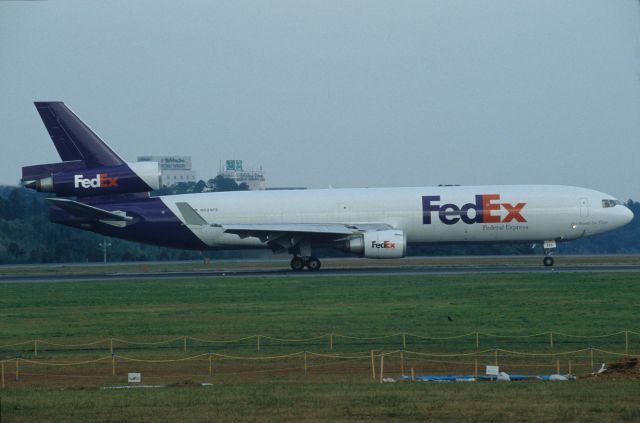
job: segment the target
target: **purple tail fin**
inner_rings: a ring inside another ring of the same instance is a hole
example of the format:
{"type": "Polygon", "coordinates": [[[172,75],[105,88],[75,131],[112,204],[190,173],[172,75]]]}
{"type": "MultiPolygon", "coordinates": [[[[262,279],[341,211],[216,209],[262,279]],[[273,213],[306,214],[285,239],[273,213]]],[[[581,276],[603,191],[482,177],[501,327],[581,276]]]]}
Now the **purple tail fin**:
{"type": "Polygon", "coordinates": [[[22,179],[24,186],[42,192],[54,193],[59,196],[87,197],[145,193],[159,188],[160,184],[159,178],[160,174],[158,164],[154,162],[127,163],[123,160],[70,110],[61,102],[36,102],[35,105],[52,140],[63,162],[26,166],[22,168],[22,179]]]}
{"type": "Polygon", "coordinates": [[[60,156],[63,161],[74,161],[79,160],[83,161],[86,167],[93,167],[116,166],[126,163],[112,150],[62,102],[34,102],[36,107],[49,134],[60,156]]]}

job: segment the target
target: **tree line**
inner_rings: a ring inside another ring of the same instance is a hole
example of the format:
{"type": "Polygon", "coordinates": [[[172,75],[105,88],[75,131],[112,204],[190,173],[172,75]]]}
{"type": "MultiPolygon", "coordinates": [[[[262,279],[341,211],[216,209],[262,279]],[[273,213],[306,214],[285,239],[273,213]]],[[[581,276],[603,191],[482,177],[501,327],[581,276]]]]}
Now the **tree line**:
{"type": "MultiPolygon", "coordinates": [[[[104,236],[51,223],[48,219],[48,206],[45,195],[20,187],[0,186],[0,264],[35,263],[96,262],[103,260],[103,250],[99,244],[105,240],[104,236]]],[[[207,251],[203,252],[178,250],[148,245],[122,240],[108,238],[111,245],[108,250],[109,261],[137,261],[198,260],[204,257],[217,258],[237,258],[270,255],[270,251],[207,251]]],[[[624,227],[604,234],[559,244],[559,252],[566,254],[640,253],[640,221],[640,203],[630,200],[626,204],[636,216],[632,222],[624,227]]],[[[445,245],[436,244],[428,246],[412,247],[407,250],[410,255],[478,255],[529,254],[534,252],[529,244],[500,243],[475,245],[471,244],[445,245]]],[[[183,194],[195,192],[245,190],[249,188],[224,178],[218,177],[208,181],[182,183],[156,191],[151,195],[183,194]]],[[[319,256],[340,256],[345,254],[331,249],[313,252],[319,256]]],[[[536,252],[541,252],[538,245],[536,252]]]]}

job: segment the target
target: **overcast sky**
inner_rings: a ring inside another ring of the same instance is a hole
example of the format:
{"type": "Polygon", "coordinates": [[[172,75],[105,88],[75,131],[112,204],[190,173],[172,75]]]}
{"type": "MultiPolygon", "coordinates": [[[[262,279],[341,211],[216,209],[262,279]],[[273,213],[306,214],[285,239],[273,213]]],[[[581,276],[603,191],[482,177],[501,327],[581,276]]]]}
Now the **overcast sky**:
{"type": "Polygon", "coordinates": [[[640,199],[640,14],[637,0],[577,1],[330,1],[57,1],[0,1],[0,184],[16,184],[21,166],[60,160],[31,102],[38,100],[62,100],[126,160],[134,161],[138,155],[191,155],[199,178],[214,177],[223,159],[244,159],[245,168],[263,166],[269,186],[352,187],[437,185],[441,183],[476,184],[569,184],[597,189],[624,199],[640,199]]]}

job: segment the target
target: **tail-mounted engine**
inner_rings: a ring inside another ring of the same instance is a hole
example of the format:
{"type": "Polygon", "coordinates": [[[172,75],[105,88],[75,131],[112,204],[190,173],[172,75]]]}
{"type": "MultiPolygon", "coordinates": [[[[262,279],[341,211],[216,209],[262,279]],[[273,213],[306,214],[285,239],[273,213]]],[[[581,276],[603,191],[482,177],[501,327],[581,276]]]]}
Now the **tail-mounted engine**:
{"type": "Polygon", "coordinates": [[[160,185],[160,174],[158,162],[137,162],[123,164],[118,166],[95,168],[82,168],[66,170],[55,171],[60,168],[60,164],[31,166],[23,168],[23,181],[26,187],[42,192],[54,193],[59,196],[74,196],[78,197],[132,193],[146,192],[158,189],[160,185]]]}

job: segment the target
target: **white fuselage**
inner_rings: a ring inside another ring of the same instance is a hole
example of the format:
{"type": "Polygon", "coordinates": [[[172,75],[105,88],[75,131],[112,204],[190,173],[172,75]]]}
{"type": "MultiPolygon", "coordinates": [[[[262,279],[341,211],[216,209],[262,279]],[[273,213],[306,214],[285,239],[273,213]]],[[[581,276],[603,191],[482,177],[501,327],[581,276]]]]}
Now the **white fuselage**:
{"type": "Polygon", "coordinates": [[[384,224],[405,232],[408,244],[451,242],[507,242],[557,240],[571,240],[612,230],[629,222],[633,216],[630,210],[621,204],[604,203],[603,200],[616,201],[612,196],[593,190],[568,186],[529,185],[499,186],[454,186],[398,188],[331,189],[309,190],[231,192],[176,195],[160,197],[165,205],[185,223],[175,203],[186,202],[212,226],[189,227],[204,243],[213,248],[267,247],[256,237],[243,238],[226,232],[214,225],[237,224],[384,224]]]}

